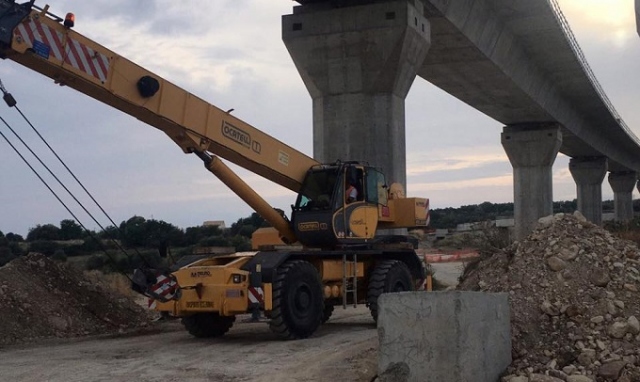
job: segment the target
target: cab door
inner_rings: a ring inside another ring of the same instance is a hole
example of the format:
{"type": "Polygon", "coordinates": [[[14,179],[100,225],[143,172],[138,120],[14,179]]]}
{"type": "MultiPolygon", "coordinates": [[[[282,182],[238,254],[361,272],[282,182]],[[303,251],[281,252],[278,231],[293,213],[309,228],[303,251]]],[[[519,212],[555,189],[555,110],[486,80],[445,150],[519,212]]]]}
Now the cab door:
{"type": "Polygon", "coordinates": [[[375,235],[377,224],[377,205],[369,202],[370,198],[367,197],[366,176],[365,167],[356,165],[346,165],[345,169],[341,175],[341,185],[337,193],[340,195],[336,200],[336,211],[333,221],[334,232],[338,240],[342,244],[355,244],[372,239],[375,235]],[[350,186],[356,187],[357,195],[356,200],[350,202],[346,193],[350,186]]]}

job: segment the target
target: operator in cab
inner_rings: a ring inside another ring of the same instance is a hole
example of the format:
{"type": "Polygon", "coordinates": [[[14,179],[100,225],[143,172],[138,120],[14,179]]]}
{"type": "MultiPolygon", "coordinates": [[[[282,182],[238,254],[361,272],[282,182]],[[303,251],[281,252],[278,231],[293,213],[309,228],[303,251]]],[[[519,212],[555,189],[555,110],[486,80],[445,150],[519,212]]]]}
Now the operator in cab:
{"type": "Polygon", "coordinates": [[[358,192],[355,186],[355,180],[354,182],[353,180],[349,182],[345,192],[345,200],[346,204],[349,204],[357,200],[358,194],[358,192]]]}

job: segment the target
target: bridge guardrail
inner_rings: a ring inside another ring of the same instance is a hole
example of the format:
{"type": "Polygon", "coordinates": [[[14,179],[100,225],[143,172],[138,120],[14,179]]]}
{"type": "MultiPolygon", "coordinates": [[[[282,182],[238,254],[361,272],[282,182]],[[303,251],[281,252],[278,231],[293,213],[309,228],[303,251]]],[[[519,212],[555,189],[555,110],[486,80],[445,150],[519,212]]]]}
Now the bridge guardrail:
{"type": "Polygon", "coordinates": [[[604,91],[588,63],[585,56],[572,31],[567,20],[562,11],[557,1],[558,0],[547,0],[553,11],[557,22],[558,22],[566,37],[572,50],[573,50],[588,78],[614,118],[627,133],[636,144],[640,145],[640,141],[637,136],[633,133],[621,117],[604,91]]]}

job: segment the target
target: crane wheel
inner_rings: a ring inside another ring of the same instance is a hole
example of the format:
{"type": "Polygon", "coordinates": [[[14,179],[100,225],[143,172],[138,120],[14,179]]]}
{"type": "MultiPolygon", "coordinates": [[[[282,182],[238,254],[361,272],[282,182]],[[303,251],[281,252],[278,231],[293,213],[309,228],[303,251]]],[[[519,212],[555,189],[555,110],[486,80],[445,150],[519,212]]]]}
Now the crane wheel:
{"type": "Polygon", "coordinates": [[[381,294],[386,293],[390,293],[414,290],[414,283],[409,268],[404,262],[397,260],[385,260],[376,265],[372,273],[369,283],[367,297],[367,302],[373,319],[377,322],[378,312],[378,299],[381,294]]]}
{"type": "Polygon", "coordinates": [[[195,337],[200,338],[210,338],[223,336],[232,326],[235,321],[235,316],[221,316],[216,313],[196,313],[196,314],[182,318],[182,322],[188,332],[195,337]]]}
{"type": "Polygon", "coordinates": [[[322,290],[322,284],[317,270],[311,263],[301,260],[292,260],[286,262],[278,268],[273,287],[273,308],[271,314],[270,329],[282,339],[297,339],[306,338],[312,335],[320,325],[323,317],[324,305],[324,298],[322,290]]]}
{"type": "Polygon", "coordinates": [[[327,322],[330,318],[331,317],[334,310],[334,306],[332,305],[327,305],[325,304],[322,316],[321,323],[323,324],[327,322]]]}

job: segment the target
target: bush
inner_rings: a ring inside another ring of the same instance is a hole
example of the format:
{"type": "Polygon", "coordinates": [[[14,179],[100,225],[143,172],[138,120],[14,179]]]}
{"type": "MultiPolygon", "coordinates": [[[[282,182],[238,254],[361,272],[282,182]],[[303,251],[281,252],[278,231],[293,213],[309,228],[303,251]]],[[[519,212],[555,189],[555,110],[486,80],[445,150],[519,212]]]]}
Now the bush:
{"type": "Polygon", "coordinates": [[[239,235],[232,238],[232,246],[236,248],[234,249],[239,252],[247,251],[251,251],[252,247],[251,245],[251,241],[247,238],[239,235]]]}
{"type": "Polygon", "coordinates": [[[106,262],[106,257],[103,255],[92,255],[87,261],[84,267],[88,270],[99,270],[103,268],[106,262]]]}
{"type": "Polygon", "coordinates": [[[230,240],[222,236],[210,236],[200,240],[197,244],[201,247],[222,247],[231,246],[230,240]]]}
{"type": "Polygon", "coordinates": [[[639,245],[640,245],[640,217],[636,217],[629,222],[624,222],[608,221],[603,224],[604,228],[611,232],[615,235],[623,239],[632,241],[639,245]]]}
{"type": "Polygon", "coordinates": [[[12,254],[17,257],[22,256],[26,254],[26,252],[20,244],[19,242],[10,242],[8,247],[11,251],[12,254]]]}
{"type": "Polygon", "coordinates": [[[258,227],[255,226],[250,224],[245,224],[240,227],[237,234],[238,235],[250,238],[252,234],[256,231],[258,227]]]}
{"type": "Polygon", "coordinates": [[[66,262],[67,260],[67,256],[64,250],[60,249],[59,249],[54,252],[54,254],[50,257],[54,260],[61,262],[66,262]]]}
{"type": "Polygon", "coordinates": [[[11,242],[23,242],[24,240],[22,236],[14,233],[12,233],[11,232],[6,234],[6,239],[11,242]]]}
{"type": "Polygon", "coordinates": [[[0,247],[0,266],[3,266],[9,262],[16,258],[16,257],[11,251],[8,247],[0,247]]]}
{"type": "Polygon", "coordinates": [[[29,244],[29,252],[36,252],[41,253],[48,257],[53,255],[57,249],[61,249],[61,246],[57,243],[53,241],[43,240],[37,240],[39,241],[34,241],[29,244]]]}
{"type": "Polygon", "coordinates": [[[27,241],[44,241],[61,240],[60,229],[54,225],[50,224],[46,224],[44,225],[38,225],[35,227],[30,229],[27,236],[27,241]]]}
{"type": "Polygon", "coordinates": [[[72,244],[74,245],[69,245],[64,247],[65,256],[70,257],[83,256],[89,254],[89,253],[83,250],[83,245],[81,244],[82,245],[72,244]]]}
{"type": "Polygon", "coordinates": [[[87,252],[87,253],[101,250],[103,247],[98,239],[90,238],[86,238],[80,248],[81,248],[82,251],[87,252]]]}

